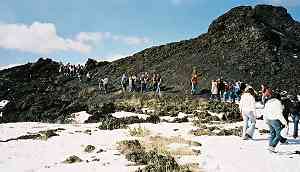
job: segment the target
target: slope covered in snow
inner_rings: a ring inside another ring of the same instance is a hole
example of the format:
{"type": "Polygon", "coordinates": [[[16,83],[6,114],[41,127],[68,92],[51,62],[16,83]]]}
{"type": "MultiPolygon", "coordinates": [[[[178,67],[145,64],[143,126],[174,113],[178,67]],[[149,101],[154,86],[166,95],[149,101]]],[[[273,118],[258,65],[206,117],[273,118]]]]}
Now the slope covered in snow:
{"type": "MultiPolygon", "coordinates": [[[[47,140],[17,140],[6,142],[0,142],[0,172],[57,172],[78,171],[91,172],[98,171],[113,172],[118,171],[122,172],[130,171],[134,171],[137,167],[131,165],[132,163],[127,161],[124,156],[120,154],[116,147],[118,141],[132,139],[137,139],[129,135],[128,129],[122,129],[106,131],[97,129],[98,124],[57,124],[35,123],[9,123],[5,124],[0,124],[0,140],[5,140],[11,138],[15,138],[19,136],[44,130],[61,128],[66,129],[58,131],[59,136],[52,137],[47,140]],[[84,161],[80,163],[66,164],[62,162],[71,155],[76,155],[84,161]],[[88,145],[92,145],[96,147],[94,151],[90,153],[85,152],[84,149],[88,145]]],[[[278,145],[277,149],[280,153],[274,154],[266,150],[268,143],[268,134],[260,134],[258,130],[267,129],[266,123],[259,119],[253,140],[244,141],[240,137],[234,136],[195,136],[191,134],[191,130],[196,128],[191,122],[181,123],[170,123],[164,122],[156,124],[145,123],[139,124],[132,124],[128,128],[141,127],[150,131],[150,136],[154,136],[168,138],[180,138],[201,143],[202,147],[181,143],[172,143],[167,146],[172,150],[184,148],[200,149],[200,155],[189,155],[175,158],[179,164],[194,163],[198,163],[200,170],[207,172],[267,172],[298,172],[300,168],[300,154],[289,154],[293,151],[300,150],[300,139],[293,139],[289,136],[290,145],[278,145]]],[[[235,123],[233,124],[219,124],[219,127],[226,128],[231,128],[242,125],[242,123],[235,123]]],[[[119,117],[133,115],[132,113],[119,112],[114,115],[119,117]]],[[[290,131],[289,135],[291,135],[293,126],[290,123],[290,131]]]]}

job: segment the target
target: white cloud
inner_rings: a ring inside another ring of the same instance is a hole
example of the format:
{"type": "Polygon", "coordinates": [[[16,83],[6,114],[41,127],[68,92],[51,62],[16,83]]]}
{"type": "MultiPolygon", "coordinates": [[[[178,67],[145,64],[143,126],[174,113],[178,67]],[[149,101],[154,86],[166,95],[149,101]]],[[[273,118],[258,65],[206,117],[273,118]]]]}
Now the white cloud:
{"type": "Polygon", "coordinates": [[[263,0],[264,3],[268,3],[269,4],[281,6],[286,7],[291,7],[300,6],[300,0],[263,0]]]}
{"type": "Polygon", "coordinates": [[[42,54],[47,54],[54,51],[76,51],[82,53],[86,53],[91,51],[92,47],[88,44],[79,40],[76,40],[67,38],[63,38],[57,35],[56,28],[54,24],[50,23],[45,23],[35,22],[31,25],[17,24],[0,24],[0,47],[10,49],[16,49],[20,51],[31,52],[42,54]]]}
{"type": "Polygon", "coordinates": [[[55,25],[51,23],[45,23],[35,22],[31,25],[19,24],[6,24],[0,23],[0,48],[15,49],[20,51],[37,53],[42,54],[48,54],[52,52],[61,51],[75,51],[81,53],[87,53],[91,52],[94,47],[96,43],[108,41],[109,40],[121,42],[125,44],[132,45],[138,45],[147,44],[151,42],[148,38],[131,36],[115,35],[109,32],[81,32],[77,34],[74,38],[64,38],[58,35],[56,29],[55,25]]]}
{"type": "Polygon", "coordinates": [[[9,65],[0,66],[0,70],[2,70],[10,68],[21,65],[23,64],[7,64],[9,65]]]}

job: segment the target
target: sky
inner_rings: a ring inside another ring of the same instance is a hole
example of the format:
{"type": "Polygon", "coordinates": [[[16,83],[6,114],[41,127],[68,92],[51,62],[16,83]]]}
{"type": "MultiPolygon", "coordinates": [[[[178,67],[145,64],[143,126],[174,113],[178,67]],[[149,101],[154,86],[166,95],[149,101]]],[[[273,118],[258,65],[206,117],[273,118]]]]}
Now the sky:
{"type": "Polygon", "coordinates": [[[292,16],[296,20],[300,21],[300,0],[1,0],[0,7],[0,69],[30,62],[34,62],[39,58],[50,58],[65,63],[69,62],[75,64],[84,64],[89,57],[100,61],[105,60],[111,61],[120,58],[128,56],[147,48],[176,41],[184,40],[196,37],[206,32],[210,23],[219,16],[234,7],[242,5],[270,4],[284,6],[292,16]]]}

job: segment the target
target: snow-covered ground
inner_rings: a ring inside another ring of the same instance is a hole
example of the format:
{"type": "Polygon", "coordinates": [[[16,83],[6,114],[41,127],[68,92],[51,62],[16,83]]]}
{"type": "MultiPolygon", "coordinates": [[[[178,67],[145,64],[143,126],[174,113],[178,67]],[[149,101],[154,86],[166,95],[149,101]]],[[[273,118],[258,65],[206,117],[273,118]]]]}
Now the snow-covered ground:
{"type": "Polygon", "coordinates": [[[129,171],[128,162],[123,156],[120,156],[118,151],[115,146],[116,141],[127,139],[127,136],[126,130],[105,131],[96,129],[97,124],[67,124],[54,124],[32,123],[10,123],[8,124],[0,124],[0,139],[3,140],[20,136],[29,132],[31,133],[49,129],[64,128],[65,130],[57,133],[61,136],[55,136],[50,138],[46,141],[40,140],[22,140],[12,141],[4,143],[0,143],[0,172],[42,172],[46,171],[59,172],[70,171],[77,172],[112,171],[129,171]],[[71,164],[66,164],[62,163],[66,158],[73,155],[75,155],[85,161],[91,161],[97,158],[101,160],[87,163],[86,162],[71,164]],[[86,145],[92,145],[96,147],[95,151],[91,153],[83,152],[86,145]],[[86,129],[91,129],[91,135],[84,133],[86,129]],[[104,149],[104,152],[96,153],[100,149],[104,149]]]}
{"type": "MultiPolygon", "coordinates": [[[[232,136],[221,136],[217,137],[213,136],[211,137],[207,136],[197,137],[193,138],[197,141],[201,142],[203,144],[202,155],[200,166],[208,172],[268,172],[299,172],[300,168],[300,154],[288,154],[293,151],[300,150],[300,138],[296,139],[288,138],[290,143],[291,144],[285,145],[278,145],[276,149],[280,152],[276,154],[271,153],[266,149],[268,145],[268,134],[261,134],[256,130],[253,140],[244,141],[240,137],[232,136]]],[[[263,121],[261,120],[256,122],[259,129],[267,128],[263,121]]],[[[292,130],[290,128],[290,136],[292,130]]]]}
{"type": "MultiPolygon", "coordinates": [[[[58,132],[59,136],[50,137],[47,141],[39,140],[21,140],[6,142],[0,142],[0,172],[58,172],[77,171],[92,172],[97,171],[114,172],[133,171],[134,167],[130,166],[128,161],[121,155],[116,148],[116,142],[123,140],[132,139],[127,129],[122,129],[107,131],[97,129],[98,124],[56,124],[34,123],[10,123],[6,124],[0,124],[0,140],[4,140],[17,137],[29,133],[33,133],[44,130],[62,128],[67,129],[58,132]],[[79,157],[84,161],[80,163],[68,164],[61,163],[70,155],[75,155],[79,157]],[[91,153],[83,152],[86,145],[94,145],[97,149],[91,153]],[[91,130],[91,136],[83,131],[87,130],[91,130]],[[101,148],[105,152],[96,153],[101,148]],[[101,159],[98,161],[91,161],[94,159],[101,159]]],[[[157,124],[151,124],[147,123],[130,125],[130,128],[135,127],[142,127],[150,131],[150,135],[166,137],[179,137],[188,140],[196,141],[202,144],[200,148],[201,154],[188,156],[178,157],[176,159],[180,164],[189,163],[199,163],[199,167],[205,172],[269,172],[299,172],[300,166],[300,154],[289,155],[290,151],[300,150],[300,138],[296,139],[289,138],[290,145],[277,145],[278,154],[269,153],[266,149],[268,142],[268,134],[259,134],[258,129],[268,128],[263,121],[257,121],[257,129],[253,140],[244,141],[240,137],[232,136],[193,136],[190,131],[195,128],[191,122],[183,123],[170,123],[164,122],[157,124]]],[[[167,146],[172,149],[185,148],[193,145],[174,143],[167,146]]],[[[119,112],[113,115],[118,117],[135,115],[131,113],[119,112]]],[[[221,127],[228,128],[242,125],[242,123],[237,123],[233,124],[222,124],[221,127]]],[[[291,123],[289,136],[293,130],[291,123]]]]}

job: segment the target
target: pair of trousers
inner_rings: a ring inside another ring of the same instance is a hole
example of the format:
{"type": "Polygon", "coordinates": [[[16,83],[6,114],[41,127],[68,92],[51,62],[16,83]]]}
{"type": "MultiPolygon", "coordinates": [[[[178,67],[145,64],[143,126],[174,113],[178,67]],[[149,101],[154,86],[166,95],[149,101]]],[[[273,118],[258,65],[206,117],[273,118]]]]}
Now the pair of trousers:
{"type": "Polygon", "coordinates": [[[268,120],[267,123],[269,127],[270,132],[269,145],[269,146],[276,147],[279,142],[280,141],[284,139],[281,135],[281,133],[280,135],[282,129],[284,128],[282,122],[281,124],[280,120],[276,119],[277,120],[268,120]]]}
{"type": "Polygon", "coordinates": [[[243,137],[247,136],[246,135],[247,133],[250,137],[254,137],[253,136],[255,129],[256,119],[254,115],[254,112],[252,111],[243,111],[242,114],[243,119],[244,123],[243,128],[243,137]]]}
{"type": "Polygon", "coordinates": [[[293,112],[291,115],[293,120],[294,126],[293,137],[296,138],[298,137],[298,127],[300,116],[299,112],[293,112]]]}

